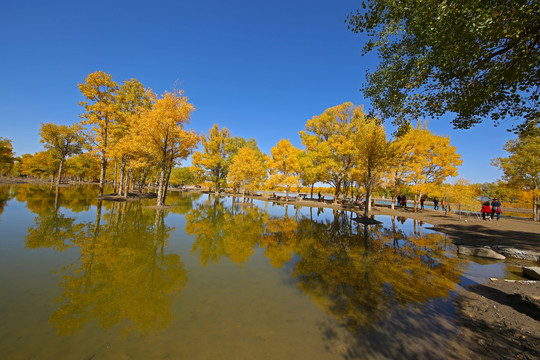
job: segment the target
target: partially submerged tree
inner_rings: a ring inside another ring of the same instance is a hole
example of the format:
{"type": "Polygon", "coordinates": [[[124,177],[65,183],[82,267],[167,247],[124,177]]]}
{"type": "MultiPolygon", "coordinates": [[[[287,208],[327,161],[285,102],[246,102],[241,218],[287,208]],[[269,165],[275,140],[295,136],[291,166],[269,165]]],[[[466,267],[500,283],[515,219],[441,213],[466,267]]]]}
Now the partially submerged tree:
{"type": "Polygon", "coordinates": [[[525,119],[522,127],[540,116],[538,85],[540,81],[539,62],[540,58],[540,2],[531,0],[499,1],[432,1],[418,0],[406,1],[384,0],[371,0],[362,3],[362,8],[350,14],[347,19],[350,28],[354,33],[365,32],[369,38],[363,49],[364,54],[374,51],[379,55],[380,63],[374,71],[368,71],[366,84],[363,89],[372,102],[375,109],[384,118],[393,118],[396,123],[412,118],[437,117],[448,113],[455,114],[453,125],[458,128],[468,128],[490,116],[496,124],[502,119],[510,117],[525,119]]]}
{"type": "Polygon", "coordinates": [[[268,157],[267,161],[267,165],[270,172],[270,181],[272,184],[281,186],[285,188],[287,201],[291,187],[296,186],[300,183],[300,165],[298,159],[298,157],[301,151],[292,145],[289,140],[281,139],[276,146],[271,148],[271,156],[268,157]]]}
{"type": "Polygon", "coordinates": [[[162,98],[150,92],[150,98],[153,104],[151,109],[145,109],[133,118],[132,129],[134,141],[154,156],[159,167],[159,184],[157,198],[157,206],[163,205],[166,191],[166,182],[176,159],[186,159],[196,146],[198,142],[198,135],[191,131],[185,130],[184,126],[189,123],[190,115],[194,107],[180,91],[175,93],[166,91],[162,98]]]}
{"type": "Polygon", "coordinates": [[[299,154],[298,158],[300,170],[300,181],[302,185],[310,188],[310,197],[313,198],[313,192],[315,184],[323,178],[322,170],[321,169],[313,158],[313,154],[303,151],[299,154]]]}
{"type": "Polygon", "coordinates": [[[355,106],[351,102],[347,102],[340,105],[326,109],[321,115],[315,116],[306,122],[306,129],[300,132],[303,144],[315,163],[318,165],[323,175],[321,181],[332,185],[335,190],[334,201],[336,204],[346,181],[350,181],[351,174],[351,170],[355,164],[355,152],[354,135],[357,131],[360,121],[363,121],[365,115],[361,107],[355,106]]]}
{"type": "MultiPolygon", "coordinates": [[[[111,130],[112,150],[112,154],[115,158],[120,160],[120,174],[118,184],[118,195],[128,195],[124,193],[126,178],[126,164],[128,159],[134,150],[130,144],[131,140],[125,138],[129,136],[131,128],[131,121],[134,114],[145,109],[149,109],[151,105],[149,94],[142,84],[137,79],[132,79],[120,85],[116,98],[116,105],[118,109],[118,119],[115,125],[111,130]]],[[[116,180],[116,170],[115,172],[115,182],[116,180]]]]}
{"type": "Polygon", "coordinates": [[[107,166],[107,162],[111,145],[111,131],[118,117],[119,109],[116,103],[116,99],[118,88],[117,83],[113,81],[111,75],[105,73],[101,71],[97,71],[88,75],[84,83],[79,83],[79,88],[86,100],[78,103],[85,108],[85,113],[81,114],[82,124],[90,126],[89,132],[90,137],[94,144],[94,151],[100,155],[101,159],[100,188],[99,193],[102,197],[104,186],[107,166]]]}
{"type": "Polygon", "coordinates": [[[266,168],[263,160],[255,150],[247,146],[238,150],[237,155],[233,158],[227,178],[227,183],[236,185],[242,189],[242,203],[244,200],[246,191],[251,191],[262,183],[266,175],[266,168]]]}
{"type": "Polygon", "coordinates": [[[52,123],[41,124],[40,134],[41,138],[40,142],[44,144],[45,149],[49,150],[52,156],[54,156],[59,162],[56,184],[57,186],[60,184],[64,165],[68,157],[79,154],[81,153],[85,140],[81,132],[81,126],[78,124],[68,125],[57,125],[52,123]]]}
{"type": "Polygon", "coordinates": [[[210,181],[214,186],[215,193],[218,194],[227,176],[229,170],[228,167],[229,144],[231,137],[230,131],[225,126],[220,130],[218,124],[214,124],[207,135],[201,137],[201,142],[203,147],[202,151],[195,152],[192,157],[192,163],[194,171],[198,178],[203,181],[210,181]]]}
{"type": "Polygon", "coordinates": [[[373,190],[380,182],[385,170],[388,168],[388,161],[391,154],[389,145],[384,128],[378,119],[369,118],[363,122],[355,135],[355,159],[356,167],[353,171],[357,180],[364,188],[366,192],[366,202],[364,206],[364,215],[368,216],[371,209],[371,199],[373,190]]]}

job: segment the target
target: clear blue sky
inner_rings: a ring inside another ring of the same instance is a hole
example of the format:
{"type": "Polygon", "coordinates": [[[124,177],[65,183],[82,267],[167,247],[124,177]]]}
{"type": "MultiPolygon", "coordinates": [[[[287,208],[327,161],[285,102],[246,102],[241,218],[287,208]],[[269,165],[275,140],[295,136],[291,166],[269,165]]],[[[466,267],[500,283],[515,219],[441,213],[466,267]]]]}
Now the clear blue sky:
{"type": "MultiPolygon", "coordinates": [[[[12,139],[17,156],[42,150],[38,132],[42,122],[69,124],[79,121],[81,95],[77,87],[89,73],[100,70],[110,74],[117,83],[134,78],[159,93],[178,87],[183,89],[197,110],[192,116],[191,127],[198,132],[206,132],[215,123],[229,128],[233,135],[256,139],[262,151],[269,153],[271,147],[284,138],[301,148],[298,132],[304,128],[306,120],[323,112],[326,108],[350,101],[357,105],[369,105],[359,90],[365,78],[365,70],[376,66],[375,56],[360,56],[364,38],[349,31],[344,22],[346,15],[360,6],[362,2],[349,0],[330,1],[278,0],[264,2],[241,0],[219,1],[165,1],[152,3],[147,1],[32,1],[3,1],[0,6],[0,136],[12,139]]],[[[491,158],[507,155],[502,149],[505,142],[515,136],[505,130],[511,123],[495,128],[489,121],[473,130],[453,130],[448,120],[430,120],[428,128],[439,135],[448,135],[465,163],[459,169],[460,176],[474,182],[495,181],[502,173],[490,165],[491,158]]],[[[394,130],[388,125],[388,134],[394,130]]]]}

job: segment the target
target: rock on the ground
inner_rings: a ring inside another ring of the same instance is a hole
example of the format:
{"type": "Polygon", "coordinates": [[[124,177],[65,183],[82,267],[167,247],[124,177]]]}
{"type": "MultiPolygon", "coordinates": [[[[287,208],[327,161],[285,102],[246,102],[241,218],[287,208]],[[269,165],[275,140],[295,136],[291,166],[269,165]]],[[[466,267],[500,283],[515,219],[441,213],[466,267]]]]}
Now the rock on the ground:
{"type": "Polygon", "coordinates": [[[522,268],[523,272],[523,275],[526,277],[538,280],[540,280],[540,267],[524,267],[522,268]]]}
{"type": "Polygon", "coordinates": [[[488,247],[474,247],[462,245],[458,245],[458,254],[465,255],[481,257],[496,259],[503,260],[507,258],[504,255],[500,254],[488,247]]]}
{"type": "Polygon", "coordinates": [[[540,262],[540,252],[538,252],[527,250],[522,250],[507,246],[496,246],[495,249],[500,253],[508,257],[510,257],[524,260],[535,261],[540,262]]]}

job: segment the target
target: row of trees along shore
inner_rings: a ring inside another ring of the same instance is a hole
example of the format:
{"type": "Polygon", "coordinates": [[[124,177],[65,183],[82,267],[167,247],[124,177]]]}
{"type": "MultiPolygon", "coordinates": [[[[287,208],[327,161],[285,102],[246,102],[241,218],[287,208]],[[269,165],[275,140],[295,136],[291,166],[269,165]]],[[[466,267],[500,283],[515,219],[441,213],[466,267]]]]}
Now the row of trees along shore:
{"type": "MultiPolygon", "coordinates": [[[[79,180],[99,178],[101,197],[108,177],[114,184],[114,192],[125,198],[136,182],[141,191],[145,184],[157,183],[157,206],[164,205],[172,173],[181,178],[182,182],[208,185],[217,193],[227,187],[244,195],[257,189],[284,190],[288,199],[290,190],[308,189],[312,197],[315,186],[321,183],[332,187],[335,203],[365,196],[365,214],[369,214],[373,192],[388,195],[394,204],[398,194],[405,193],[412,195],[416,212],[420,198],[425,196],[448,197],[450,188],[454,189],[452,197],[458,204],[477,203],[476,198],[486,194],[486,189],[459,179],[453,187],[443,184],[447,178],[457,176],[457,167],[463,162],[447,137],[433,134],[420,122],[414,127],[409,123],[403,124],[389,141],[382,122],[378,118],[367,115],[361,107],[348,102],[330,108],[308,120],[304,129],[299,133],[304,149],[297,148],[287,139],[280,140],[267,156],[259,149],[255,140],[232,136],[229,130],[216,124],[204,135],[185,128],[195,108],[179,90],[158,95],[135,79],[117,84],[109,74],[99,71],[88,75],[79,88],[85,100],[80,103],[83,109],[80,122],[72,125],[42,124],[40,134],[45,150],[32,155],[26,154],[18,159],[14,158],[10,140],[1,138],[2,173],[13,172],[33,176],[48,176],[59,185],[64,172],[79,180]],[[174,168],[191,155],[191,168],[174,168]]],[[[494,159],[493,164],[504,171],[507,188],[514,188],[514,192],[507,190],[507,195],[517,199],[525,195],[516,193],[525,191],[532,200],[534,218],[537,219],[540,147],[540,132],[530,130],[505,146],[511,157],[494,159]]]]}

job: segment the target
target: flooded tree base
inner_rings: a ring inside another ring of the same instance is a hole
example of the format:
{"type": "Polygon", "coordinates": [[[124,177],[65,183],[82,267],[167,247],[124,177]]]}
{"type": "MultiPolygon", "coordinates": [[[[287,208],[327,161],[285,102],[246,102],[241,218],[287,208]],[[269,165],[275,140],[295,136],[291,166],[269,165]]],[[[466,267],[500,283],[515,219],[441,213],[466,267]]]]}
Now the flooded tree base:
{"type": "Polygon", "coordinates": [[[110,194],[106,194],[97,198],[98,200],[113,201],[132,201],[140,199],[150,199],[157,198],[157,194],[152,192],[150,193],[133,193],[129,192],[127,197],[125,196],[121,196],[115,193],[110,194]]]}

